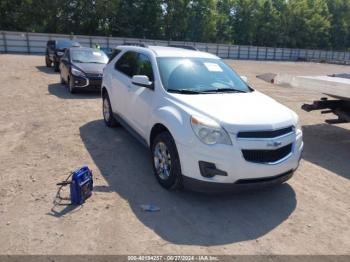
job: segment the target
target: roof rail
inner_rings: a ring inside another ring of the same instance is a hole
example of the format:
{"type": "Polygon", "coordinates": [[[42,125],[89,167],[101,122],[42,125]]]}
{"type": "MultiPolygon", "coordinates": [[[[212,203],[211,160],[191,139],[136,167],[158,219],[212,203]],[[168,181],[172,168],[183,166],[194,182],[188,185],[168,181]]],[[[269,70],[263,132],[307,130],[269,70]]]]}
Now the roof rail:
{"type": "Polygon", "coordinates": [[[180,45],[172,44],[167,46],[171,47],[180,48],[189,50],[193,50],[198,51],[198,49],[192,46],[182,45],[180,45]]]}
{"type": "Polygon", "coordinates": [[[147,48],[149,47],[145,44],[143,43],[138,43],[125,42],[119,46],[137,46],[147,48]]]}

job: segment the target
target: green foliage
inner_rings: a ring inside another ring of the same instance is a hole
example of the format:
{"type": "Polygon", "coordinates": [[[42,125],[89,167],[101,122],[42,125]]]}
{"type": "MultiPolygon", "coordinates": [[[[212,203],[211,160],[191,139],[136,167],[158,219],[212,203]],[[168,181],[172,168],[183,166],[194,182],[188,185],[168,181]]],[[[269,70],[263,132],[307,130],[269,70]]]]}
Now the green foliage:
{"type": "Polygon", "coordinates": [[[319,48],[348,49],[350,42],[350,0],[59,0],[0,0],[0,29],[36,32],[66,33],[115,36],[203,42],[230,43],[250,45],[302,48],[319,48]]]}
{"type": "Polygon", "coordinates": [[[198,41],[216,41],[216,18],[217,20],[216,13],[216,0],[192,0],[188,5],[188,9],[189,15],[187,19],[188,23],[186,33],[186,40],[194,41],[194,39],[198,41]]]}
{"type": "Polygon", "coordinates": [[[265,1],[260,1],[259,6],[256,17],[257,21],[258,21],[256,31],[256,35],[255,44],[261,46],[276,46],[283,43],[283,39],[284,33],[282,29],[283,27],[282,19],[281,14],[277,9],[274,4],[272,0],[263,0],[265,1]]]}
{"type": "Polygon", "coordinates": [[[164,26],[164,33],[165,39],[174,40],[185,40],[186,36],[187,29],[189,17],[190,16],[188,8],[190,1],[188,0],[164,0],[162,4],[163,8],[164,26]]]}
{"type": "Polygon", "coordinates": [[[232,17],[233,25],[235,32],[234,37],[236,44],[246,44],[250,45],[254,44],[256,37],[256,31],[258,26],[262,26],[264,25],[259,25],[257,20],[258,8],[259,8],[257,0],[236,0],[233,5],[233,12],[232,17]]]}
{"type": "Polygon", "coordinates": [[[217,1],[216,12],[216,41],[220,43],[234,43],[233,34],[234,36],[234,28],[232,22],[231,9],[232,11],[233,5],[233,0],[224,0],[220,1],[217,1]]]}
{"type": "Polygon", "coordinates": [[[344,49],[345,47],[349,48],[350,36],[350,31],[349,33],[350,25],[350,0],[326,0],[330,14],[331,14],[330,19],[331,28],[330,29],[330,38],[331,46],[336,49],[344,49]]]}
{"type": "Polygon", "coordinates": [[[328,6],[324,0],[289,0],[287,13],[289,21],[286,28],[287,34],[287,42],[291,47],[295,47],[302,48],[300,47],[316,48],[318,47],[325,48],[329,46],[329,32],[330,26],[328,6]]]}

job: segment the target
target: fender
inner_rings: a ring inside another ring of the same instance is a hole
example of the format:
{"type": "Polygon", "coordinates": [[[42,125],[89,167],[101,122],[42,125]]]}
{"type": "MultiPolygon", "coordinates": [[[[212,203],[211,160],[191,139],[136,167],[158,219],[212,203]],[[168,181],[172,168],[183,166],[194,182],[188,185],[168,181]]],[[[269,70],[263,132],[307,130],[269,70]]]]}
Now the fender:
{"type": "Polygon", "coordinates": [[[150,134],[153,126],[157,124],[161,124],[165,126],[170,132],[174,139],[176,143],[179,143],[188,145],[194,143],[193,138],[194,140],[194,134],[190,126],[190,117],[187,113],[182,110],[178,110],[172,106],[162,106],[164,107],[157,108],[153,111],[149,122],[150,126],[148,133],[148,137],[147,141],[150,146],[150,134]]]}

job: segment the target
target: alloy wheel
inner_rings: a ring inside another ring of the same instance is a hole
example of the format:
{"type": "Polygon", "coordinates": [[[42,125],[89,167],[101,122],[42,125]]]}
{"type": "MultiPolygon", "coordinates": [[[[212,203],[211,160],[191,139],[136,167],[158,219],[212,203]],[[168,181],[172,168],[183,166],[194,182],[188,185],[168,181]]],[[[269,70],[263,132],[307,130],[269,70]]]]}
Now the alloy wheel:
{"type": "Polygon", "coordinates": [[[169,178],[171,170],[171,157],[167,147],[164,142],[158,142],[154,148],[153,157],[154,155],[154,164],[157,174],[161,179],[165,180],[169,178]]]}
{"type": "Polygon", "coordinates": [[[107,97],[106,96],[103,100],[103,114],[105,121],[107,121],[108,122],[110,118],[110,108],[109,101],[107,97]]]}

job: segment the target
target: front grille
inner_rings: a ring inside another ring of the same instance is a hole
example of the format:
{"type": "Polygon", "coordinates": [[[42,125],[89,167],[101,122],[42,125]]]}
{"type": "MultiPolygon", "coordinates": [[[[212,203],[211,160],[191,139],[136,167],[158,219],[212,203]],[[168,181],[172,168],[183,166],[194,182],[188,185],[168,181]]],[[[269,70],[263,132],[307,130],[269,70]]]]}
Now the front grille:
{"type": "Polygon", "coordinates": [[[89,78],[97,78],[102,79],[103,74],[101,73],[86,73],[86,76],[89,78]]]}
{"type": "Polygon", "coordinates": [[[246,160],[251,162],[260,163],[273,163],[278,161],[282,159],[291,153],[292,149],[292,144],[288,145],[275,150],[242,150],[243,155],[245,159],[246,160]]]}
{"type": "Polygon", "coordinates": [[[92,87],[101,87],[102,81],[103,80],[94,80],[90,79],[89,82],[89,86],[92,87]]]}
{"type": "Polygon", "coordinates": [[[237,135],[238,138],[273,138],[277,137],[293,132],[294,129],[293,126],[291,126],[286,128],[270,131],[249,131],[239,132],[237,135]]]}

